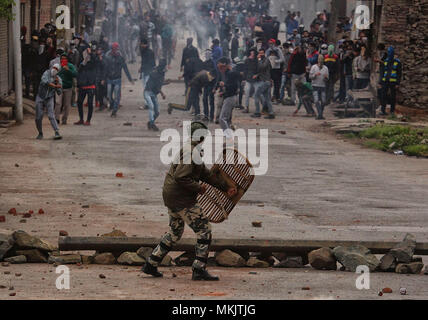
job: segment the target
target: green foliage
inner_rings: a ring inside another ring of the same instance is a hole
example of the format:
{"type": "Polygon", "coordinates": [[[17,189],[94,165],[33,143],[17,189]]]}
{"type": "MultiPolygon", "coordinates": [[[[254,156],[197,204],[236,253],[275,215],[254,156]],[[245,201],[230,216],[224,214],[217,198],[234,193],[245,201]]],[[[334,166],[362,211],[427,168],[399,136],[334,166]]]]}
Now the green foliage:
{"type": "Polygon", "coordinates": [[[365,138],[372,138],[381,139],[390,137],[402,134],[408,134],[410,130],[410,127],[391,125],[385,125],[379,124],[364,130],[360,133],[360,137],[365,138]]]}
{"type": "Polygon", "coordinates": [[[369,140],[364,142],[364,145],[370,148],[371,148],[383,151],[387,151],[387,147],[386,147],[381,143],[378,141],[369,140]]]}
{"type": "MultiPolygon", "coordinates": [[[[409,126],[378,124],[370,128],[364,130],[359,133],[358,137],[364,139],[364,145],[374,149],[391,152],[395,150],[402,150],[406,155],[415,156],[428,157],[428,128],[422,129],[413,128],[409,126]]],[[[351,138],[351,136],[347,134],[347,138],[351,138]]]]}
{"type": "Polygon", "coordinates": [[[425,145],[418,144],[420,145],[412,145],[404,147],[403,150],[405,153],[406,154],[412,156],[417,156],[428,157],[428,145],[423,144],[425,145]]]}
{"type": "Polygon", "coordinates": [[[9,20],[13,20],[12,7],[15,3],[14,0],[0,0],[0,18],[3,18],[9,20]]]}
{"type": "Polygon", "coordinates": [[[350,132],[352,133],[345,133],[344,136],[345,138],[352,139],[357,138],[358,136],[357,134],[350,132]]]}

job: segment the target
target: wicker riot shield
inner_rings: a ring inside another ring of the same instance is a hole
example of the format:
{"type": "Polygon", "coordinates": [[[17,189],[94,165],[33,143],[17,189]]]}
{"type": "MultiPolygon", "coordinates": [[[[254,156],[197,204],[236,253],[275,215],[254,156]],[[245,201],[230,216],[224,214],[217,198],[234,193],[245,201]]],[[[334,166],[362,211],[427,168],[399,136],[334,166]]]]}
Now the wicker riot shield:
{"type": "Polygon", "coordinates": [[[203,211],[212,223],[220,223],[227,219],[233,209],[248,189],[252,183],[254,178],[254,173],[252,165],[247,158],[234,149],[226,148],[220,155],[218,159],[211,169],[211,172],[219,176],[227,182],[230,187],[237,187],[237,194],[231,198],[224,192],[206,183],[202,182],[207,188],[206,192],[202,195],[198,195],[198,201],[203,211]]]}

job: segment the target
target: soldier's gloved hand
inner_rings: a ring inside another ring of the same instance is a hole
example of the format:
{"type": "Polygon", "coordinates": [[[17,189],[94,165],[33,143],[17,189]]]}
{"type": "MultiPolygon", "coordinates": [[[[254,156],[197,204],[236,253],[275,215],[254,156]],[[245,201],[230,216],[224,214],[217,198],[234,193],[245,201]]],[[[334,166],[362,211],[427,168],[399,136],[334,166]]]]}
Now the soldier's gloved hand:
{"type": "Polygon", "coordinates": [[[228,196],[231,197],[235,196],[237,194],[237,190],[234,186],[233,188],[229,188],[229,190],[227,192],[228,196]]]}
{"type": "Polygon", "coordinates": [[[205,185],[201,185],[201,190],[200,188],[199,194],[204,194],[206,192],[207,188],[205,185]]]}

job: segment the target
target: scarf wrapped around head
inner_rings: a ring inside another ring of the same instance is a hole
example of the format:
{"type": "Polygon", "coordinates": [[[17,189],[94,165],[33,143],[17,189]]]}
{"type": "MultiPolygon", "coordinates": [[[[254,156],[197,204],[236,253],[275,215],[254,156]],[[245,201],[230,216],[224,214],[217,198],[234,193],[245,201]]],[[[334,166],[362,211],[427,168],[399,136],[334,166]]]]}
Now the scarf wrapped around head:
{"type": "Polygon", "coordinates": [[[332,44],[328,46],[328,54],[329,56],[333,56],[335,47],[334,48],[334,44],[333,46],[332,44]]]}
{"type": "Polygon", "coordinates": [[[392,46],[391,45],[388,49],[387,53],[387,57],[388,61],[392,61],[394,59],[395,51],[394,47],[392,46]]]}

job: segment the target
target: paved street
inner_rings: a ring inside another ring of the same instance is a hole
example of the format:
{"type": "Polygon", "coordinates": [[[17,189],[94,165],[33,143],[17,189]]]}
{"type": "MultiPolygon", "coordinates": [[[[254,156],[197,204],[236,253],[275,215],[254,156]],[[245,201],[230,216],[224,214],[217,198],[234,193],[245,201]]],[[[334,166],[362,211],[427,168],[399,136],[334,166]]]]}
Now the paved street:
{"type": "MultiPolygon", "coordinates": [[[[161,236],[168,228],[168,216],[162,201],[161,190],[167,166],[160,162],[159,153],[164,143],[159,141],[160,133],[147,130],[148,113],[142,109],[143,99],[141,81],[132,86],[124,77],[121,106],[117,118],[111,118],[108,112],[95,113],[91,127],[73,126],[72,122],[77,121],[77,110],[73,109],[68,126],[60,126],[63,141],[52,141],[53,133],[45,116],[45,139],[38,142],[33,117],[26,116],[24,125],[13,127],[0,136],[0,213],[6,215],[6,223],[0,223],[0,231],[22,230],[57,244],[58,230],[65,230],[72,236],[96,236],[118,228],[130,236],[161,236]],[[19,213],[44,208],[45,215],[36,215],[21,223],[22,217],[9,215],[7,211],[14,206],[19,213]],[[116,172],[123,172],[124,178],[116,178],[116,172]]],[[[250,238],[366,240],[401,240],[407,232],[413,233],[418,241],[428,241],[428,160],[393,155],[351,144],[325,131],[321,123],[311,118],[291,116],[294,107],[275,106],[276,120],[254,119],[236,109],[233,123],[240,128],[269,128],[269,167],[266,175],[256,177],[252,186],[226,222],[213,226],[213,236],[224,238],[250,238]],[[251,221],[262,221],[262,228],[252,228],[251,221]]],[[[3,273],[7,268],[0,266],[0,283],[12,281],[17,293],[16,298],[155,298],[212,299],[219,296],[226,299],[288,299],[311,298],[378,299],[399,298],[398,288],[405,286],[410,294],[404,298],[428,298],[428,276],[372,273],[372,287],[367,292],[355,289],[356,274],[348,272],[317,271],[307,267],[303,269],[257,269],[257,275],[249,274],[250,268],[232,269],[213,267],[212,271],[221,277],[219,284],[189,283],[191,268],[163,268],[167,277],[159,281],[142,276],[136,267],[90,265],[86,270],[72,265],[72,290],[58,293],[53,280],[56,276],[53,265],[26,265],[7,267],[13,271],[7,278],[3,273]],[[390,286],[394,291],[391,295],[377,296],[378,289],[390,286]],[[23,272],[21,278],[15,279],[14,272],[23,272]],[[100,273],[106,274],[107,279],[98,279],[100,273]],[[310,291],[301,291],[304,286],[312,287],[310,291]],[[170,279],[173,272],[177,274],[177,279],[170,279]]],[[[167,99],[161,101],[161,114],[157,123],[160,129],[175,128],[182,130],[182,121],[191,119],[190,113],[174,111],[171,116],[166,113],[168,102],[184,103],[184,83],[173,83],[163,88],[167,99]]],[[[181,43],[172,67],[165,77],[177,80],[181,43]]],[[[130,65],[131,73],[137,78],[138,64],[130,65]]],[[[0,291],[0,298],[11,298],[5,289],[0,291]]],[[[187,227],[183,237],[194,237],[187,227]]],[[[327,111],[326,118],[333,118],[327,111]]],[[[210,129],[219,128],[213,124],[210,129]]]]}

